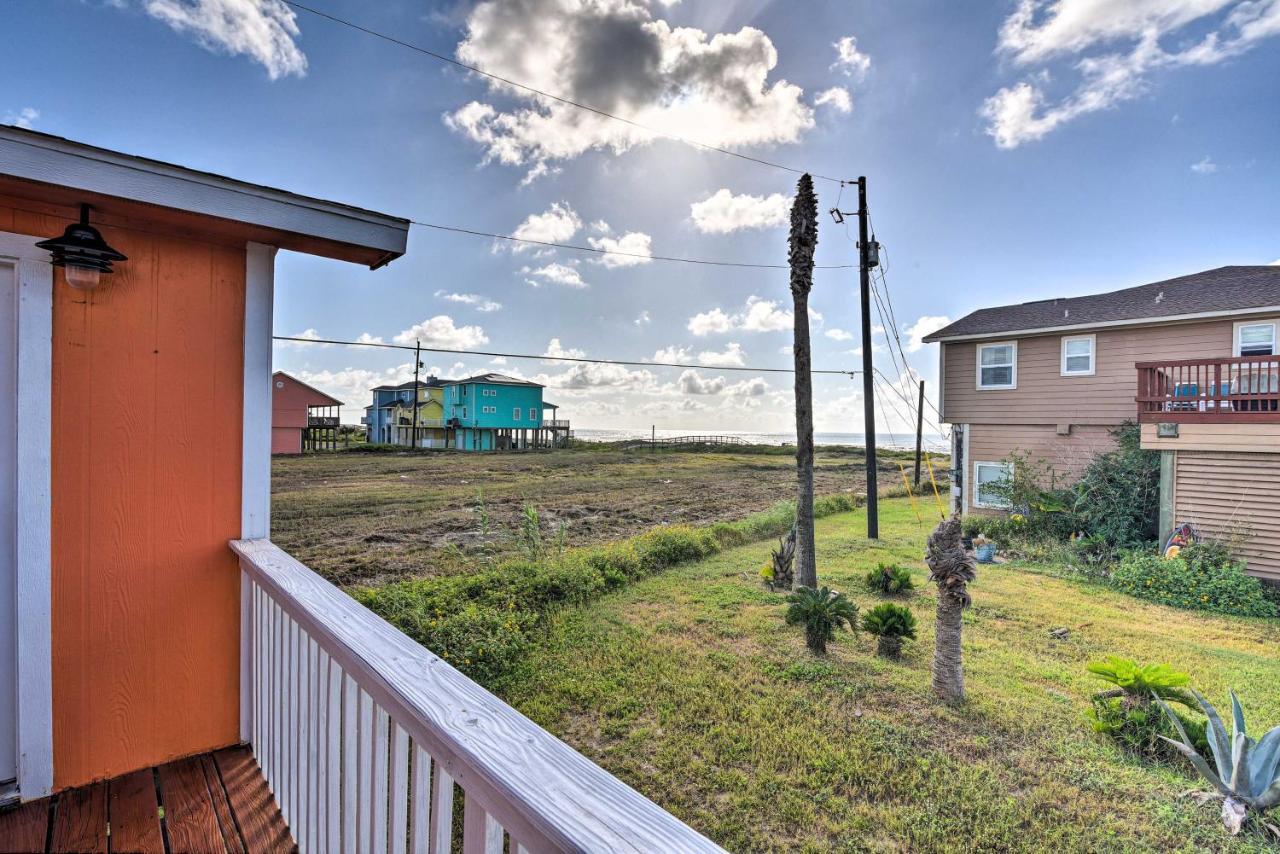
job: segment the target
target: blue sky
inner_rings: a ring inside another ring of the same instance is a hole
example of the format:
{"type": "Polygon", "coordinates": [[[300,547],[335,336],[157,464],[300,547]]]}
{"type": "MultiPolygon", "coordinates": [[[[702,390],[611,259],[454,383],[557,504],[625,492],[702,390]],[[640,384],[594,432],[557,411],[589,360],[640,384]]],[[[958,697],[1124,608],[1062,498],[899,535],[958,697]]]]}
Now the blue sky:
{"type": "MultiPolygon", "coordinates": [[[[912,344],[912,334],[985,305],[1104,290],[1218,266],[1280,261],[1280,0],[1027,0],[984,4],[837,2],[784,3],[761,0],[508,0],[502,3],[312,0],[316,7],[412,43],[690,137],[834,177],[869,176],[872,217],[889,262],[886,277],[907,359],[933,387],[937,350],[912,344]]],[[[552,107],[425,56],[268,0],[8,0],[4,7],[7,50],[0,53],[0,120],[99,145],[431,222],[665,255],[785,263],[785,212],[795,175],[643,134],[570,107],[552,107]]],[[[277,270],[276,333],[354,339],[362,335],[487,350],[655,360],[660,352],[708,365],[700,370],[576,367],[546,362],[431,356],[427,364],[446,374],[496,370],[542,379],[576,426],[786,430],[793,422],[787,377],[723,371],[723,365],[790,366],[786,271],[709,267],[496,246],[492,240],[414,229],[408,256],[377,272],[283,252],[277,270]]],[[[353,421],[370,384],[404,377],[410,360],[396,351],[305,345],[277,347],[276,365],[339,395],[353,421]]],[[[854,270],[819,270],[812,295],[815,367],[856,368],[857,297],[854,270]]],[[[819,430],[862,430],[859,384],[839,377],[817,379],[819,430]]],[[[851,263],[856,250],[843,229],[823,218],[818,263],[851,263]]],[[[835,205],[837,187],[819,181],[820,207],[835,205]]],[[[882,371],[898,374],[887,352],[876,353],[882,371]]]]}

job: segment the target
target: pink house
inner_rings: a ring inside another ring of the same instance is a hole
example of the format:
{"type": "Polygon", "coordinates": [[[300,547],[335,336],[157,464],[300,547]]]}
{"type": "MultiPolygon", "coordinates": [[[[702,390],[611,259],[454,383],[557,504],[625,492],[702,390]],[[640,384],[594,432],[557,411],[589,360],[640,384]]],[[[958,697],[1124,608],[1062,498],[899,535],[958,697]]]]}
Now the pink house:
{"type": "Polygon", "coordinates": [[[323,446],[333,447],[336,443],[340,407],[343,403],[283,372],[273,374],[272,393],[272,454],[300,454],[305,447],[313,449],[323,446]]]}

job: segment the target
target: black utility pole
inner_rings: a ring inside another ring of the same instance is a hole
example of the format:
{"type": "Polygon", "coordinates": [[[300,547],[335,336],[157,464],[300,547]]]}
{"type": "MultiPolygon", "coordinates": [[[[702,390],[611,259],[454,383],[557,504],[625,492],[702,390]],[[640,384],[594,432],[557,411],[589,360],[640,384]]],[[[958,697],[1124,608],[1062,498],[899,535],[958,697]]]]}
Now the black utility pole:
{"type": "Polygon", "coordinates": [[[923,378],[920,382],[920,400],[915,406],[915,486],[920,487],[920,442],[924,436],[924,381],[923,378]]]}
{"type": "Polygon", "coordinates": [[[866,176],[857,178],[859,201],[858,209],[861,325],[863,356],[864,424],[866,448],[867,513],[867,534],[869,539],[878,539],[878,498],[874,398],[874,385],[870,307],[870,270],[873,264],[869,239],[869,217],[867,201],[866,176]]]}
{"type": "Polygon", "coordinates": [[[415,364],[414,375],[412,429],[412,447],[417,450],[418,430],[418,414],[419,372],[421,364],[420,353],[420,341],[415,341],[415,364]]]}

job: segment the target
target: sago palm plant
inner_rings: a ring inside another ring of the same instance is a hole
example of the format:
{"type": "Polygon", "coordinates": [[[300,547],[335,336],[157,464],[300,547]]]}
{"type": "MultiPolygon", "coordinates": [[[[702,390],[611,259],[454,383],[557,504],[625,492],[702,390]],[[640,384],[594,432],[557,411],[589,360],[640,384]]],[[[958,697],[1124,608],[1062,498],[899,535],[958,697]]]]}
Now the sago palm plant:
{"type": "Polygon", "coordinates": [[[873,607],[862,616],[862,628],[877,638],[877,654],[895,659],[901,652],[903,641],[916,638],[916,619],[908,607],[894,603],[886,602],[873,607]]]}
{"type": "Polygon", "coordinates": [[[824,586],[819,589],[802,586],[786,598],[789,605],[786,615],[787,625],[802,624],[805,629],[806,645],[816,654],[826,654],[826,643],[834,638],[836,630],[846,628],[857,631],[858,606],[843,594],[835,592],[824,586]]]}
{"type": "Polygon", "coordinates": [[[870,590],[886,595],[895,595],[908,592],[914,588],[914,583],[909,569],[902,566],[881,563],[875,569],[868,571],[865,581],[870,590]]]}
{"type": "Polygon", "coordinates": [[[1206,735],[1215,768],[1211,767],[1191,743],[1178,717],[1162,699],[1155,698],[1178,732],[1181,740],[1164,739],[1192,762],[1196,770],[1213,786],[1215,791],[1193,793],[1202,802],[1215,799],[1223,800],[1221,815],[1224,825],[1232,835],[1238,834],[1250,816],[1279,839],[1280,828],[1265,819],[1265,814],[1280,804],[1280,726],[1274,727],[1256,741],[1247,735],[1243,710],[1234,692],[1230,692],[1233,722],[1230,737],[1217,710],[1193,689],[1191,693],[1207,718],[1206,735]]]}

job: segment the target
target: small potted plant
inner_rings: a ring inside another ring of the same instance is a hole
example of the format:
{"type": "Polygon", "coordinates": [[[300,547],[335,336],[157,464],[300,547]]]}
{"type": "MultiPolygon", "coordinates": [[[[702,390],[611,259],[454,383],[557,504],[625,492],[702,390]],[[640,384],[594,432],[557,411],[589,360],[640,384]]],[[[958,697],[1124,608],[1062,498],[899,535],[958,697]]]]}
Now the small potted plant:
{"type": "Polygon", "coordinates": [[[904,640],[916,638],[916,620],[910,609],[905,606],[885,601],[862,614],[862,628],[877,638],[877,654],[890,658],[897,658],[900,654],[904,640]]]}
{"type": "Polygon", "coordinates": [[[997,547],[994,541],[989,540],[980,533],[973,541],[973,546],[976,558],[978,563],[989,564],[994,562],[997,547]]]}
{"type": "Polygon", "coordinates": [[[973,551],[975,538],[981,534],[982,522],[981,516],[969,515],[963,518],[961,530],[961,543],[964,549],[973,551]]]}

